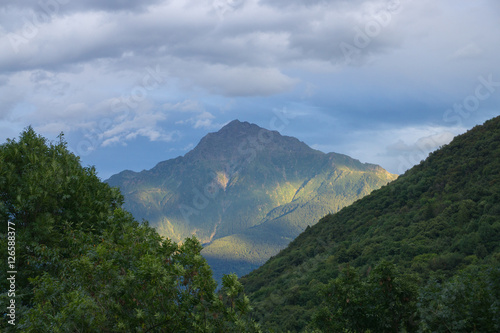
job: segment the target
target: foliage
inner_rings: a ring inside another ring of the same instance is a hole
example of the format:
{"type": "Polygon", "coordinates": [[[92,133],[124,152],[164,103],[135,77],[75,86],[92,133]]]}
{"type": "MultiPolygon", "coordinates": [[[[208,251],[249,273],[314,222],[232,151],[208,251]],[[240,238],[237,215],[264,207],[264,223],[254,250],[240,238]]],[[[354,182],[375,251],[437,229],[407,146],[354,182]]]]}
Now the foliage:
{"type": "MultiPolygon", "coordinates": [[[[194,238],[187,238],[181,246],[161,237],[147,222],[139,224],[130,214],[121,208],[123,198],[119,192],[99,180],[93,168],[82,168],[78,158],[69,152],[61,134],[58,144],[49,143],[28,127],[18,141],[10,140],[0,146],[0,215],[2,226],[0,243],[2,250],[7,248],[7,221],[14,222],[16,230],[16,327],[3,320],[0,325],[1,331],[52,332],[223,332],[231,331],[257,332],[261,329],[249,319],[251,307],[241,285],[234,276],[225,276],[220,296],[215,292],[216,286],[209,266],[200,254],[203,246],[194,238]]],[[[6,318],[6,307],[11,298],[4,292],[0,298],[2,317],[6,318]]],[[[9,290],[5,269],[0,274],[1,290],[9,290]]]]}
{"type": "Polygon", "coordinates": [[[436,278],[431,278],[420,294],[418,307],[421,320],[420,332],[500,332],[500,267],[493,268],[484,266],[482,267],[471,267],[459,273],[447,281],[440,281],[436,278]]]}
{"type": "Polygon", "coordinates": [[[398,272],[395,265],[383,262],[372,271],[367,278],[363,279],[356,270],[349,266],[345,267],[336,279],[330,281],[322,290],[321,295],[323,302],[313,317],[312,328],[324,332],[472,332],[499,332],[500,325],[500,267],[477,266],[473,265],[444,281],[441,277],[433,276],[417,293],[417,284],[415,278],[398,272]]]}
{"type": "Polygon", "coordinates": [[[339,276],[327,284],[323,289],[324,304],[316,314],[314,318],[314,326],[326,332],[364,332],[368,331],[375,332],[398,332],[402,330],[409,332],[415,331],[414,317],[416,312],[416,286],[412,281],[412,277],[399,275],[394,264],[383,262],[370,273],[368,279],[364,280],[357,274],[356,270],[348,266],[342,270],[339,276]]]}
{"type": "Polygon", "coordinates": [[[286,137],[245,122],[233,121],[218,132],[206,135],[195,148],[184,156],[162,162],[152,169],[138,173],[125,171],[111,177],[107,182],[120,188],[125,197],[125,207],[139,220],[145,218],[162,235],[178,241],[193,234],[205,245],[202,255],[213,264],[214,274],[219,277],[222,273],[235,272],[240,276],[263,264],[267,259],[276,254],[309,225],[328,213],[335,212],[397,177],[379,167],[361,163],[344,155],[322,153],[291,137],[286,137]]]}
{"type": "MultiPolygon", "coordinates": [[[[500,139],[500,116],[455,139],[395,181],[336,213],[328,215],[306,230],[286,248],[261,267],[239,281],[235,274],[223,276],[219,294],[210,268],[201,254],[202,246],[196,238],[187,238],[181,245],[163,238],[145,222],[140,224],[122,208],[123,198],[120,193],[98,179],[93,168],[82,168],[77,157],[68,152],[62,136],[57,144],[49,143],[28,127],[18,142],[11,140],[0,146],[0,222],[5,226],[0,232],[0,248],[7,248],[6,226],[8,220],[16,225],[16,329],[28,332],[165,332],[259,332],[261,326],[272,332],[495,332],[500,330],[500,139]],[[254,315],[260,325],[252,320],[254,315]]],[[[9,283],[4,269],[0,274],[0,288],[8,291],[9,283]]],[[[9,297],[4,292],[0,297],[3,318],[9,297]]],[[[15,331],[3,320],[0,326],[1,331],[15,331]]]]}
{"type": "MultiPolygon", "coordinates": [[[[334,214],[327,215],[315,225],[307,229],[286,248],[259,268],[241,279],[245,289],[256,309],[256,316],[262,325],[276,331],[302,331],[310,322],[324,301],[317,294],[341,274],[339,268],[348,265],[362,276],[383,261],[393,262],[398,270],[417,277],[422,282],[416,286],[421,289],[433,275],[445,284],[460,271],[468,267],[485,265],[493,269],[500,265],[500,116],[455,138],[452,142],[433,153],[426,159],[393,182],[334,214]]],[[[425,319],[425,307],[418,312],[425,322],[433,323],[433,319],[425,319]]],[[[348,287],[348,281],[344,278],[344,285],[348,287]]]]}

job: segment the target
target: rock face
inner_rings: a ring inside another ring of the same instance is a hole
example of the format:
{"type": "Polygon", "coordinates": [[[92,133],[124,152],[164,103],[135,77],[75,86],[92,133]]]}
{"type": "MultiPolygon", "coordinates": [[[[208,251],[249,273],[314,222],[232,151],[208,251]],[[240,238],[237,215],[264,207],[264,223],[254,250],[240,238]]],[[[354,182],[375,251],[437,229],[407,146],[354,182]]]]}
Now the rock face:
{"type": "Polygon", "coordinates": [[[124,171],[111,177],[107,182],[120,188],[125,197],[125,207],[139,220],[146,219],[163,235],[179,242],[194,234],[205,246],[204,255],[214,267],[216,277],[223,271],[231,270],[242,274],[260,265],[286,245],[308,226],[313,224],[322,216],[332,213],[366,195],[398,177],[376,165],[364,164],[345,155],[332,153],[326,154],[311,148],[295,138],[281,135],[277,132],[264,129],[254,124],[234,120],[215,133],[207,134],[195,148],[184,156],[161,162],[152,169],[140,172],[124,171]]]}

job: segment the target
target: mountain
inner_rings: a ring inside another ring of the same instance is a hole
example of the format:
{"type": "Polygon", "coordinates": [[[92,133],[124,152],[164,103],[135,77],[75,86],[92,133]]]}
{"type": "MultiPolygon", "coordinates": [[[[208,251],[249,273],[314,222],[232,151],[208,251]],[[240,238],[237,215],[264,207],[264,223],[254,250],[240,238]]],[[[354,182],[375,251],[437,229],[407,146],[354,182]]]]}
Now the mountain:
{"type": "MultiPolygon", "coordinates": [[[[471,331],[465,318],[477,316],[460,312],[470,304],[491,297],[497,300],[486,305],[486,311],[493,311],[498,319],[498,296],[484,291],[481,297],[464,297],[470,293],[485,290],[494,284],[483,283],[484,289],[471,290],[477,278],[467,278],[465,284],[461,279],[477,267],[496,268],[495,283],[499,286],[500,248],[500,116],[457,137],[449,144],[430,154],[428,158],[389,184],[334,214],[327,215],[312,227],[308,228],[284,249],[259,268],[241,279],[247,293],[257,311],[256,316],[263,326],[278,331],[302,331],[318,312],[323,302],[318,295],[330,281],[335,281],[333,286],[343,285],[338,281],[345,281],[346,274],[342,275],[340,271],[355,269],[363,276],[369,275],[372,268],[385,261],[393,262],[399,270],[412,275],[417,279],[419,287],[431,284],[419,297],[419,306],[424,304],[422,300],[430,299],[428,307],[437,306],[431,311],[421,311],[421,320],[434,320],[438,325],[449,324],[449,328],[433,329],[427,328],[422,331],[471,331]],[[462,303],[454,310],[437,302],[454,302],[460,298],[462,303]],[[453,313],[460,313],[457,323],[463,328],[451,329],[453,313]],[[432,293],[443,284],[443,294],[439,297],[432,293]],[[448,311],[437,321],[436,315],[448,311]],[[457,273],[467,268],[466,273],[457,273]],[[340,276],[343,280],[332,280],[340,276]]],[[[372,305],[357,303],[352,293],[343,303],[358,307],[353,309],[359,316],[364,308],[372,305]]],[[[499,324],[488,320],[482,324],[499,324]]]]}
{"type": "Polygon", "coordinates": [[[194,234],[205,246],[203,254],[214,268],[215,276],[232,271],[241,275],[260,265],[286,245],[309,225],[313,224],[322,216],[339,210],[397,177],[374,164],[363,164],[347,156],[333,153],[326,154],[309,147],[295,138],[281,135],[276,131],[270,131],[253,124],[234,120],[217,132],[206,135],[195,148],[184,156],[158,163],[153,169],[140,172],[124,171],[106,180],[110,185],[119,187],[125,198],[124,208],[131,212],[138,220],[145,219],[163,235],[180,242],[194,234]]]}

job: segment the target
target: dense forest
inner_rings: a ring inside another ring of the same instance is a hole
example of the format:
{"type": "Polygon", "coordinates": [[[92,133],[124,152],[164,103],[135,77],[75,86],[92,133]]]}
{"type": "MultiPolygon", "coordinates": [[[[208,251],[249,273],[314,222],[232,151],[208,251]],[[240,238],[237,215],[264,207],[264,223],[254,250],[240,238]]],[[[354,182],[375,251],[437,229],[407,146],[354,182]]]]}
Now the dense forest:
{"type": "Polygon", "coordinates": [[[303,233],[286,248],[260,268],[241,279],[253,303],[262,326],[278,331],[299,331],[308,327],[329,331],[367,332],[430,331],[447,332],[500,332],[500,116],[459,136],[393,182],[335,214],[329,215],[303,233]]]}
{"type": "MultiPolygon", "coordinates": [[[[238,280],[235,274],[225,275],[218,290],[210,267],[201,255],[202,245],[194,236],[178,244],[161,236],[145,221],[141,224],[122,208],[123,198],[119,191],[100,180],[93,167],[82,167],[78,157],[69,152],[62,134],[57,142],[51,143],[28,127],[17,140],[9,140],[0,146],[0,208],[2,261],[7,263],[7,248],[15,242],[15,299],[5,292],[0,295],[2,314],[1,331],[48,332],[411,332],[500,332],[500,116],[456,138],[396,180],[336,213],[325,216],[316,225],[309,227],[285,249],[258,269],[238,280]],[[11,313],[6,307],[15,300],[15,327],[9,323],[11,313]],[[14,226],[15,236],[9,235],[7,226],[14,226]]],[[[0,285],[3,292],[12,288],[6,268],[0,272],[0,285]]]]}
{"type": "Polygon", "coordinates": [[[123,198],[119,191],[100,181],[94,168],[81,167],[78,157],[70,153],[61,135],[59,142],[52,144],[28,128],[17,141],[11,140],[0,146],[0,209],[2,262],[6,263],[7,248],[15,242],[15,297],[4,291],[13,290],[5,268],[0,273],[0,304],[2,315],[0,330],[4,332],[206,332],[260,331],[258,326],[249,319],[250,306],[236,275],[225,275],[220,293],[216,293],[216,285],[210,268],[200,254],[202,245],[194,238],[185,239],[182,246],[162,237],[146,223],[137,223],[130,214],[122,209],[123,198]],[[7,237],[7,224],[15,230],[15,235],[7,237]],[[7,309],[12,299],[15,303],[14,312],[7,309]]]}

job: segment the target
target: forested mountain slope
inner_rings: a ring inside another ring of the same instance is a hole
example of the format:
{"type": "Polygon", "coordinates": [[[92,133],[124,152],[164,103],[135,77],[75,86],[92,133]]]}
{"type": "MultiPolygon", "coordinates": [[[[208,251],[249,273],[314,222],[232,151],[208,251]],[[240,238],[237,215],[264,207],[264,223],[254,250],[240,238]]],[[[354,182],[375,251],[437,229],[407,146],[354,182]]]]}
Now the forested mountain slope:
{"type": "Polygon", "coordinates": [[[184,156],[162,162],[150,170],[138,173],[125,171],[113,176],[107,181],[110,185],[119,187],[125,198],[125,206],[138,220],[145,219],[162,235],[179,242],[194,234],[205,246],[202,253],[213,267],[217,278],[223,273],[234,272],[242,275],[257,267],[284,247],[309,225],[314,224],[322,216],[340,209],[397,177],[374,164],[364,164],[347,156],[333,153],[328,154],[312,149],[295,138],[281,135],[277,132],[264,129],[254,124],[234,120],[217,132],[206,135],[195,148],[184,156]]]}
{"type": "MultiPolygon", "coordinates": [[[[319,296],[331,279],[338,278],[337,283],[347,278],[339,272],[355,268],[363,277],[382,261],[392,261],[397,269],[413,276],[419,289],[428,283],[431,276],[444,283],[461,270],[472,265],[498,268],[500,259],[500,116],[455,138],[451,143],[432,153],[427,159],[408,171],[393,182],[334,214],[327,215],[312,227],[308,228],[287,247],[261,267],[241,279],[258,313],[258,317],[263,326],[273,328],[277,331],[299,331],[308,325],[314,316],[327,301],[319,296]]],[[[491,311],[499,311],[498,299],[489,305],[491,311]]],[[[343,304],[356,304],[352,298],[347,297],[343,304]]],[[[462,305],[474,304],[472,299],[466,299],[462,305]]],[[[485,292],[488,297],[498,297],[498,290],[497,294],[485,292]]],[[[359,309],[351,309],[360,314],[362,305],[358,303],[359,309]]],[[[419,297],[425,300],[426,294],[422,292],[419,297]]],[[[494,321],[488,320],[489,325],[498,325],[494,321]]]]}

